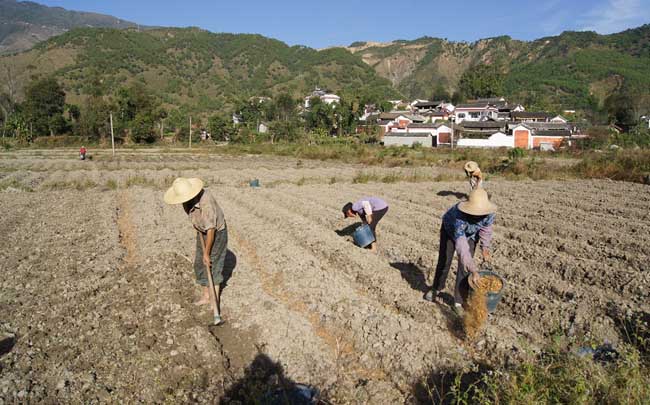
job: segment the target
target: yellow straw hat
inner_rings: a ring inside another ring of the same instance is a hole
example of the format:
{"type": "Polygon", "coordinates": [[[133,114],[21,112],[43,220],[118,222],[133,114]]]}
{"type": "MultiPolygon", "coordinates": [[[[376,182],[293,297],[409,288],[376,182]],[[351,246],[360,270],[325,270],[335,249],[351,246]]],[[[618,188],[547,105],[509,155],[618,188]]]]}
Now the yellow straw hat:
{"type": "Polygon", "coordinates": [[[168,204],[180,204],[190,200],[196,196],[203,188],[204,184],[202,180],[198,178],[181,178],[174,179],[172,186],[165,192],[164,201],[168,204]]]}
{"type": "Polygon", "coordinates": [[[497,206],[489,201],[487,192],[483,188],[479,188],[472,191],[469,195],[468,201],[461,202],[458,207],[460,211],[470,215],[479,216],[483,216],[495,213],[497,210],[497,206]]]}
{"type": "Polygon", "coordinates": [[[481,169],[479,167],[478,163],[477,163],[473,161],[469,161],[465,164],[464,169],[465,171],[471,173],[481,169]]]}

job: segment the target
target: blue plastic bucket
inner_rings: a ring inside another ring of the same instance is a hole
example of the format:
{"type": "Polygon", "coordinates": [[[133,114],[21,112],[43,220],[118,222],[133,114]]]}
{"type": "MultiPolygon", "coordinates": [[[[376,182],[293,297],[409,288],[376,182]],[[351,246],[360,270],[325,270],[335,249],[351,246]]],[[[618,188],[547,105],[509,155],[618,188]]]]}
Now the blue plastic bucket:
{"type": "Polygon", "coordinates": [[[487,276],[494,276],[500,279],[502,283],[501,289],[497,293],[492,292],[488,292],[487,297],[487,308],[489,313],[492,313],[496,311],[497,304],[499,303],[503,295],[504,290],[506,283],[502,277],[496,273],[491,271],[484,271],[479,271],[480,277],[487,276]]]}
{"type": "Polygon", "coordinates": [[[249,182],[250,187],[254,187],[255,188],[260,187],[260,183],[259,179],[254,179],[249,182]]]}
{"type": "Polygon", "coordinates": [[[375,241],[375,237],[369,225],[365,224],[357,228],[353,234],[354,241],[359,247],[364,248],[366,247],[375,241]]]}

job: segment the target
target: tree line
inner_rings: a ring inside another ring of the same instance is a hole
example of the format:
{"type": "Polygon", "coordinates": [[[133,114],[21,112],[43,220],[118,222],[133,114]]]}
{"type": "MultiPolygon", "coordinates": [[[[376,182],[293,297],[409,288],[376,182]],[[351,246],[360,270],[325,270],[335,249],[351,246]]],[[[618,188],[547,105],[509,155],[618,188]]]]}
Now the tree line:
{"type": "MultiPolygon", "coordinates": [[[[1,127],[2,137],[14,137],[22,142],[32,142],[36,137],[70,134],[82,137],[91,141],[102,141],[110,136],[109,113],[113,115],[114,132],[118,142],[127,140],[137,143],[150,143],[169,136],[178,141],[186,140],[189,134],[189,118],[193,112],[186,106],[177,107],[166,104],[143,83],[136,81],[108,95],[100,74],[90,75],[83,90],[85,97],[81,105],[66,103],[66,93],[60,83],[53,77],[35,78],[25,89],[24,102],[16,103],[16,92],[8,71],[7,82],[0,96],[1,127]]],[[[392,105],[377,94],[367,93],[344,93],[339,103],[327,104],[316,96],[309,100],[309,108],[302,108],[303,99],[296,98],[287,92],[282,92],[272,97],[241,97],[210,113],[194,114],[194,129],[206,129],[214,141],[249,142],[265,141],[269,142],[307,140],[311,135],[330,136],[342,136],[355,134],[366,104],[374,104],[378,111],[389,111],[392,105]],[[260,132],[261,124],[265,130],[260,132]]],[[[626,132],[645,133],[648,125],[641,117],[650,117],[650,95],[640,89],[625,83],[607,97],[590,118],[592,123],[615,123],[626,132]]],[[[496,66],[478,65],[462,74],[458,91],[451,96],[440,86],[433,89],[432,99],[460,102],[472,98],[498,97],[504,93],[504,75],[496,66]]],[[[528,106],[530,110],[558,111],[531,96],[528,106]]]]}
{"type": "MultiPolygon", "coordinates": [[[[99,75],[94,75],[85,83],[83,103],[79,105],[66,103],[66,93],[62,85],[53,77],[35,79],[26,87],[24,101],[19,103],[15,101],[15,96],[4,91],[0,97],[2,137],[13,137],[22,142],[30,142],[39,137],[58,135],[74,135],[93,141],[102,141],[110,137],[109,115],[112,114],[115,138],[119,141],[128,141],[138,143],[150,143],[169,136],[178,141],[186,140],[189,134],[189,118],[193,112],[186,106],[167,106],[143,83],[137,81],[119,88],[113,94],[107,94],[106,87],[99,75]]],[[[295,98],[286,91],[272,97],[241,97],[231,101],[228,106],[209,113],[193,114],[193,130],[206,130],[214,141],[250,142],[263,141],[294,141],[307,137],[311,133],[330,136],[342,136],[354,134],[365,105],[373,102],[387,112],[392,105],[370,95],[356,96],[349,94],[338,103],[328,104],[316,96],[309,100],[310,108],[303,108],[303,99],[295,98]],[[264,131],[260,131],[260,125],[266,127],[264,131]]]]}

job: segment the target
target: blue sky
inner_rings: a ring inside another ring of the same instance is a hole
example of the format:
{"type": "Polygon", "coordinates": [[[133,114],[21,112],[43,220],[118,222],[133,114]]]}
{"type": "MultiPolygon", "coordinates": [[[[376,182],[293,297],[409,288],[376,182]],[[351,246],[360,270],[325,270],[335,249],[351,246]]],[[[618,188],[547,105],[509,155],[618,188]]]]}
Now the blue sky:
{"type": "Polygon", "coordinates": [[[100,12],[146,25],[173,26],[197,26],[215,32],[256,33],[279,39],[292,45],[299,44],[318,48],[336,45],[347,45],[354,41],[390,41],[396,39],[414,39],[425,35],[456,40],[472,41],[483,38],[501,35],[509,35],[514,38],[527,40],[558,34],[565,30],[593,30],[600,33],[613,33],[650,22],[650,0],[499,0],[485,1],[473,0],[461,1],[403,0],[399,1],[323,0],[228,0],[35,0],[43,4],[75,10],[100,12]]]}

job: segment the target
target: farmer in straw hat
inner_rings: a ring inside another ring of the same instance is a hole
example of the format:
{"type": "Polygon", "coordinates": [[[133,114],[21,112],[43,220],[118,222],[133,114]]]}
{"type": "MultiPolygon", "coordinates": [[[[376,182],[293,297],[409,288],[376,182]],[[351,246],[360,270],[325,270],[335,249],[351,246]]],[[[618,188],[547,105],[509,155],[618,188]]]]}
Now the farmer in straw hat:
{"type": "Polygon", "coordinates": [[[477,242],[480,242],[484,262],[490,263],[490,247],[493,231],[493,225],[497,208],[488,198],[487,192],[480,187],[469,194],[468,201],[461,202],[453,206],[443,215],[440,236],[439,256],[432,289],[425,296],[425,300],[443,303],[440,293],[444,288],[453,258],[454,252],[457,252],[459,261],[455,285],[454,298],[454,309],[459,313],[462,309],[463,298],[460,292],[461,285],[466,279],[470,285],[474,285],[479,280],[478,267],[473,259],[477,242]]]}
{"type": "Polygon", "coordinates": [[[202,295],[195,305],[206,305],[210,304],[207,269],[210,265],[213,280],[216,303],[215,325],[223,322],[220,311],[220,291],[223,280],[223,273],[228,241],[227,227],[223,212],[212,193],[205,189],[203,181],[197,178],[177,178],[164,195],[164,201],[168,204],[182,204],[184,209],[196,231],[196,251],[194,263],[194,267],[197,283],[203,287],[202,295]]]}
{"type": "Polygon", "coordinates": [[[473,161],[468,161],[464,167],[465,173],[468,178],[470,185],[470,192],[482,186],[483,180],[483,176],[478,164],[473,161]]]}

